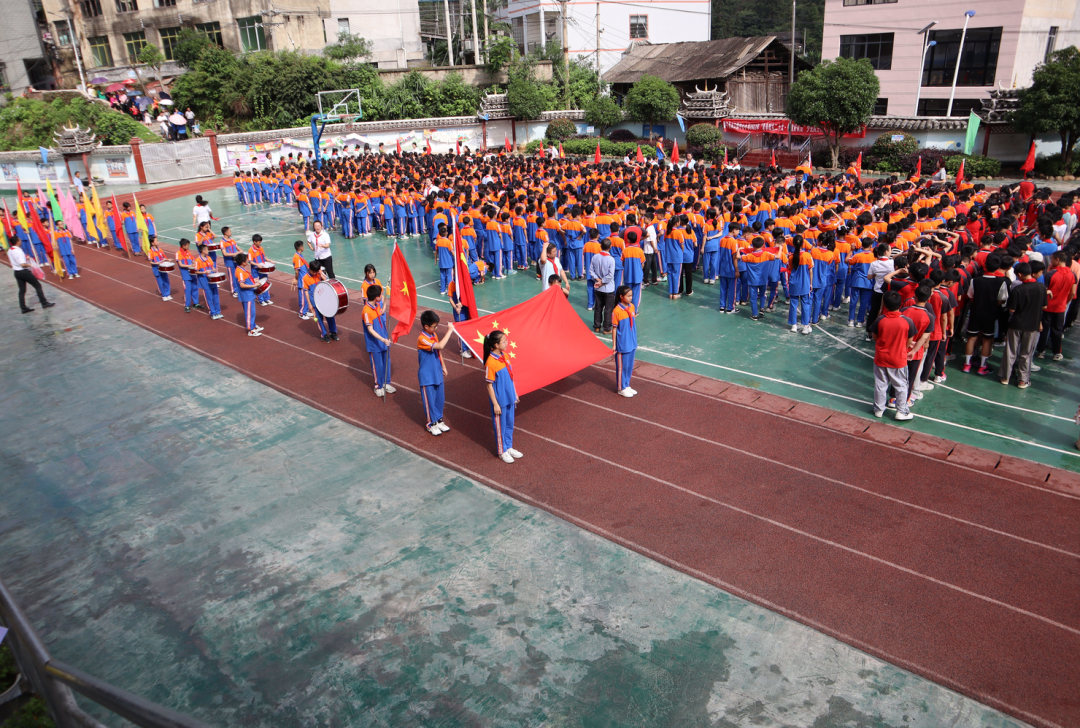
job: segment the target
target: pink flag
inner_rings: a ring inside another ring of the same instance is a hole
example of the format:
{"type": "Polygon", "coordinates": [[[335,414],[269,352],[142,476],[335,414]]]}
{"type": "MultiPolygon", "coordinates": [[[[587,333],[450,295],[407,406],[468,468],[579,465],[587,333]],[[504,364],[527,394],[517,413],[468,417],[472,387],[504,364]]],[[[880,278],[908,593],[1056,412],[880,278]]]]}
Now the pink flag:
{"type": "Polygon", "coordinates": [[[76,237],[87,241],[87,234],[81,223],[77,206],[71,193],[66,189],[59,190],[58,200],[64,220],[69,231],[76,237]]]}

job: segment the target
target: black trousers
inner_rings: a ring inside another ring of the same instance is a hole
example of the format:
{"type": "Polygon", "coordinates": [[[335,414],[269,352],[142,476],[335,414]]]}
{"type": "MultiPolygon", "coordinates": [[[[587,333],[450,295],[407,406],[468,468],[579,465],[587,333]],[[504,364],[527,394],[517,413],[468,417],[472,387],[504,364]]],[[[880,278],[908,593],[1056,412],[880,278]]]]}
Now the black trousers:
{"type": "Polygon", "coordinates": [[[659,272],[659,266],[656,253],[650,253],[645,255],[645,264],[643,272],[643,281],[652,284],[657,283],[659,272]]]}
{"type": "Polygon", "coordinates": [[[875,290],[871,295],[871,300],[868,314],[865,320],[868,327],[873,321],[875,321],[880,313],[884,293],[875,290]]]}
{"type": "Polygon", "coordinates": [[[602,329],[604,333],[610,333],[612,328],[612,318],[615,296],[614,291],[610,292],[602,292],[598,290],[594,292],[595,301],[594,306],[594,329],[602,329]]]}
{"type": "Polygon", "coordinates": [[[328,257],[323,259],[318,259],[322,267],[322,270],[326,271],[328,277],[332,279],[335,278],[333,267],[332,255],[328,257]]]}
{"type": "Polygon", "coordinates": [[[1036,348],[1037,352],[1042,353],[1049,346],[1054,354],[1059,354],[1062,350],[1062,341],[1066,312],[1044,312],[1042,314],[1042,328],[1036,348]]]}
{"type": "Polygon", "coordinates": [[[18,297],[21,311],[26,311],[27,307],[25,301],[27,284],[31,285],[35,289],[39,302],[43,305],[48,303],[40,283],[29,269],[22,269],[13,272],[18,284],[18,297]]]}
{"type": "Polygon", "coordinates": [[[690,263],[683,263],[681,269],[681,276],[679,289],[680,293],[692,294],[693,290],[693,279],[694,265],[691,261],[690,263]]]}

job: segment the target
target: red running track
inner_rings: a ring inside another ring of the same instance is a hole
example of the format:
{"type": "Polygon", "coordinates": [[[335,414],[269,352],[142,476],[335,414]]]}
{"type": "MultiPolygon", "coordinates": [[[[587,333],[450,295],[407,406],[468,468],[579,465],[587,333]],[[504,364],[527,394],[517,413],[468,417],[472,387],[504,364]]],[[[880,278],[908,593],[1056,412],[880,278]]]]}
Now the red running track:
{"type": "Polygon", "coordinates": [[[257,309],[263,337],[246,337],[239,305],[226,293],[223,297],[224,320],[212,322],[202,313],[184,314],[181,301],[161,302],[146,262],[80,247],[84,278],[61,285],[66,291],[306,403],[654,559],[787,616],[1035,725],[1076,726],[1080,720],[1080,497],[991,474],[659,382],[634,380],[640,395],[630,400],[614,396],[612,372],[598,365],[522,399],[517,414],[516,446],[526,457],[512,466],[499,462],[478,363],[448,356],[447,418],[452,431],[435,439],[426,432],[416,382],[415,338],[407,337],[392,353],[397,394],[376,400],[357,311],[348,311],[339,318],[341,342],[322,344],[313,321],[299,321],[286,285],[276,284],[275,306],[257,309]]]}

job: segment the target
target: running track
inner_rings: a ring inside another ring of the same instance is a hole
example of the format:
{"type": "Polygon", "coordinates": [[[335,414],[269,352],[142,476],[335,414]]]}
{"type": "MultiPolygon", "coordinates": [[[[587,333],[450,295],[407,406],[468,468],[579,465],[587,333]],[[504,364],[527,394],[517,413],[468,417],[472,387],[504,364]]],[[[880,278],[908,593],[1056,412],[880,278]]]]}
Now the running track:
{"type": "Polygon", "coordinates": [[[375,398],[357,310],[339,317],[340,343],[322,344],[314,322],[297,319],[294,294],[278,279],[274,306],[257,309],[266,335],[255,340],[244,335],[240,306],[226,293],[222,296],[225,319],[212,323],[203,312],[183,313],[179,276],[173,275],[175,301],[161,302],[146,262],[80,246],[81,279],[59,285],[72,294],[245,374],[279,391],[683,572],[751,600],[1024,720],[1040,726],[1080,726],[1080,494],[1040,477],[990,473],[932,450],[947,441],[925,438],[925,453],[903,431],[874,423],[875,439],[863,424],[848,434],[816,424],[824,418],[771,413],[719,396],[726,384],[680,386],[677,370],[658,380],[634,379],[639,395],[630,401],[614,395],[610,370],[601,364],[522,399],[515,445],[526,457],[512,466],[496,459],[486,396],[477,363],[448,356],[447,421],[453,429],[437,439],[427,434],[416,384],[415,332],[393,350],[394,381],[399,391],[382,402],[375,398]]]}

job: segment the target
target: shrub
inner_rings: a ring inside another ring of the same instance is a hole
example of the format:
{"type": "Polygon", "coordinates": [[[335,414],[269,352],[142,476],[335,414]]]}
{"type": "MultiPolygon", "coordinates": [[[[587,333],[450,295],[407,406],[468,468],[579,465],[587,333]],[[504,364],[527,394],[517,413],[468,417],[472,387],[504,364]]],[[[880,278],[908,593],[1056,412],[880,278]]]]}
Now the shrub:
{"type": "MultiPolygon", "coordinates": [[[[915,153],[904,156],[900,161],[900,170],[909,175],[914,173],[920,158],[922,159],[922,177],[929,177],[935,172],[939,161],[946,161],[951,157],[956,157],[961,155],[960,151],[934,148],[924,148],[915,153]]],[[[956,164],[958,169],[959,160],[956,164]]]]}
{"type": "MultiPolygon", "coordinates": [[[[1038,155],[1036,159],[1034,169],[1035,173],[1044,175],[1049,177],[1056,176],[1074,175],[1080,166],[1080,157],[1074,157],[1068,168],[1064,164],[1062,155],[1059,153],[1048,155],[1038,155]]],[[[968,174],[967,169],[964,174],[968,174]]]]}
{"type": "MultiPolygon", "coordinates": [[[[919,151],[919,144],[916,138],[906,133],[887,131],[880,135],[867,151],[878,160],[877,169],[896,171],[902,169],[902,159],[919,151]],[[893,141],[892,136],[899,133],[903,133],[903,139],[899,141],[893,141]]],[[[864,155],[864,169],[866,166],[865,162],[866,158],[864,155]]]]}
{"type": "Polygon", "coordinates": [[[638,139],[637,135],[627,129],[615,129],[608,135],[608,139],[614,142],[636,142],[638,139]]]}
{"type": "Polygon", "coordinates": [[[576,123],[568,119],[554,119],[549,123],[545,134],[545,138],[551,140],[561,140],[570,139],[578,135],[576,123]]]}
{"type": "Polygon", "coordinates": [[[971,155],[957,154],[945,158],[946,171],[955,176],[959,169],[962,159],[965,163],[965,177],[969,179],[977,177],[995,177],[999,175],[1001,170],[1001,164],[1000,160],[978,155],[971,155]]]}
{"type": "Polygon", "coordinates": [[[726,148],[728,152],[729,163],[734,161],[734,152],[737,147],[735,143],[728,143],[717,140],[708,144],[703,148],[702,155],[705,160],[715,162],[723,160],[726,148]]]}
{"type": "Polygon", "coordinates": [[[703,148],[714,142],[719,142],[722,137],[722,131],[717,127],[712,124],[706,123],[699,123],[689,127],[686,132],[686,144],[688,148],[693,147],[703,148]]]}
{"type": "MultiPolygon", "coordinates": [[[[590,157],[594,155],[598,139],[594,137],[579,137],[577,138],[562,140],[563,150],[567,156],[575,156],[590,157]]],[[[627,156],[633,159],[639,146],[637,142],[614,142],[609,139],[599,139],[602,156],[621,158],[627,156]]],[[[532,154],[537,152],[541,144],[541,140],[535,140],[526,144],[526,152],[532,154]]],[[[655,157],[655,147],[642,144],[641,149],[644,157],[649,158],[655,157]]]]}

